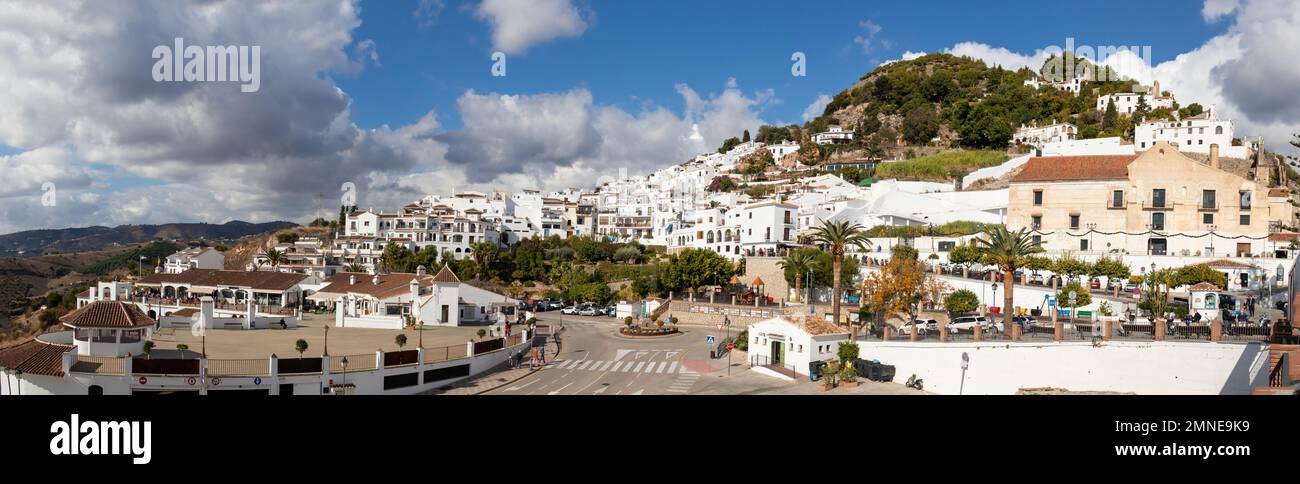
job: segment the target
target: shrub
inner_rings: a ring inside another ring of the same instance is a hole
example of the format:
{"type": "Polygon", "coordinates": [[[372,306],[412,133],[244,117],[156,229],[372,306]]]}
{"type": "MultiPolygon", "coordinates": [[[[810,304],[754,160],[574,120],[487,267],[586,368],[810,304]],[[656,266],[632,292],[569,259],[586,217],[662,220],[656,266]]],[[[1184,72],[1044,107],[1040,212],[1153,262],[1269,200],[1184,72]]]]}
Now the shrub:
{"type": "Polygon", "coordinates": [[[630,316],[626,316],[624,319],[624,325],[630,328],[632,326],[633,322],[633,318],[630,316]]]}
{"type": "Polygon", "coordinates": [[[978,297],[972,290],[962,289],[953,292],[944,298],[944,308],[951,314],[969,313],[975,311],[979,306],[978,297]]]}

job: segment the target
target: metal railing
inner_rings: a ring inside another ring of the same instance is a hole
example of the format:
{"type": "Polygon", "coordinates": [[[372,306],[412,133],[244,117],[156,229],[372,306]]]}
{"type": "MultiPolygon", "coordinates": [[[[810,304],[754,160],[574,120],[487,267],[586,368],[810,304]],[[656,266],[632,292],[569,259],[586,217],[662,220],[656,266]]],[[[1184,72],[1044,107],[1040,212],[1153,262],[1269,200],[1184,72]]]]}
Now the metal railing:
{"type": "Polygon", "coordinates": [[[257,359],[207,359],[207,374],[214,376],[261,376],[270,374],[269,359],[263,358],[257,359]]]}
{"type": "Polygon", "coordinates": [[[1156,202],[1154,201],[1143,201],[1141,204],[1143,210],[1173,210],[1173,204],[1167,201],[1156,202]]]}
{"type": "Polygon", "coordinates": [[[749,359],[749,364],[751,367],[756,366],[760,366],[776,372],[779,374],[796,379],[802,378],[793,364],[777,363],[772,363],[767,355],[751,355],[749,359]]]}
{"type": "Polygon", "coordinates": [[[434,363],[448,361],[467,357],[467,348],[465,344],[459,344],[440,347],[424,348],[424,363],[434,363]]]}
{"type": "Polygon", "coordinates": [[[1288,355],[1287,353],[1282,353],[1278,361],[1270,372],[1269,377],[1269,387],[1281,387],[1287,382],[1284,382],[1284,377],[1283,373],[1286,366],[1288,355]]]}
{"type": "Polygon", "coordinates": [[[376,369],[376,357],[374,353],[366,354],[335,356],[330,356],[330,372],[332,373],[345,371],[342,361],[345,357],[347,361],[346,371],[371,370],[376,369]]]}
{"type": "Polygon", "coordinates": [[[83,355],[79,355],[71,370],[72,372],[83,373],[89,373],[113,375],[122,375],[124,372],[124,364],[125,358],[117,357],[108,357],[83,355]]]}

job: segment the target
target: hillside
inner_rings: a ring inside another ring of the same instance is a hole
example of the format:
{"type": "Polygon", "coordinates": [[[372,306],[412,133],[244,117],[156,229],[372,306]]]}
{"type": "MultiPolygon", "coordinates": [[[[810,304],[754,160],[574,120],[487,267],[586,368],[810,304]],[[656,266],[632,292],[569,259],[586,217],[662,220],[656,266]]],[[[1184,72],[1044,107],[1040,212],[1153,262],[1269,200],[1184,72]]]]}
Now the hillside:
{"type": "Polygon", "coordinates": [[[225,258],[225,268],[231,270],[244,270],[247,264],[252,260],[253,256],[275,246],[279,242],[281,237],[294,236],[302,237],[311,236],[318,237],[327,242],[330,238],[332,229],[328,227],[315,227],[295,226],[277,230],[273,233],[261,234],[244,237],[224,252],[225,258]]]}
{"type": "Polygon", "coordinates": [[[288,222],[274,222],[255,224],[239,221],[232,221],[224,224],[182,223],[155,225],[123,225],[111,228],[102,226],[77,228],[33,230],[0,235],[0,256],[36,255],[57,253],[97,251],[158,240],[231,242],[246,236],[271,232],[296,225],[288,222]]]}
{"type": "Polygon", "coordinates": [[[1023,83],[1035,75],[1029,68],[1013,71],[986,65],[981,61],[944,54],[932,54],[880,66],[834,96],[821,115],[800,127],[787,127],[791,134],[805,138],[835,125],[855,133],[854,141],[848,144],[820,146],[804,143],[812,152],[800,155],[816,163],[843,158],[874,158],[895,159],[927,155],[953,148],[1005,150],[1016,127],[1027,124],[1069,121],[1079,126],[1082,138],[1125,134],[1126,127],[1121,123],[1103,127],[1103,116],[1094,109],[1097,96],[1132,89],[1133,81],[1086,82],[1079,96],[1046,85],[1036,88],[1023,83]]]}

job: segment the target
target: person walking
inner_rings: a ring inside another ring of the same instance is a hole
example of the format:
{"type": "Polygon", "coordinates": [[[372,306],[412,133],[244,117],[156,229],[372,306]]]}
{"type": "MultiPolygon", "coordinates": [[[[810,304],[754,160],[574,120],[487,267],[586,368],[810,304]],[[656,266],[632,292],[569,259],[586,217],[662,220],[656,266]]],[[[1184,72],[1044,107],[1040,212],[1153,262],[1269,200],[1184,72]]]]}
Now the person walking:
{"type": "Polygon", "coordinates": [[[537,364],[539,357],[539,353],[538,348],[534,346],[532,349],[530,363],[530,370],[534,370],[537,368],[537,364]]]}
{"type": "Polygon", "coordinates": [[[545,352],[545,344],[541,344],[543,345],[538,346],[538,349],[540,357],[540,362],[542,366],[546,365],[545,352]]]}

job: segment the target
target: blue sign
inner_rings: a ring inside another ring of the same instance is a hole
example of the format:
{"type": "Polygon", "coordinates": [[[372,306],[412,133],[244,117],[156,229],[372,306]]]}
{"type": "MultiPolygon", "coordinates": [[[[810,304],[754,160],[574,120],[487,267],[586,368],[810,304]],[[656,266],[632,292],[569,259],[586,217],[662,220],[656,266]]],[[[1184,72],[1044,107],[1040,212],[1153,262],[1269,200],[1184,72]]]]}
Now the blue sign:
{"type": "Polygon", "coordinates": [[[1055,307],[1056,305],[1056,299],[1054,298],[1050,298],[1049,297],[1048,302],[1049,307],[1055,307]]]}
{"type": "Polygon", "coordinates": [[[706,338],[706,344],[710,345],[714,344],[716,338],[712,335],[707,335],[706,338]]]}
{"type": "Polygon", "coordinates": [[[260,377],[255,377],[253,381],[255,385],[260,385],[262,381],[260,377]]]}

